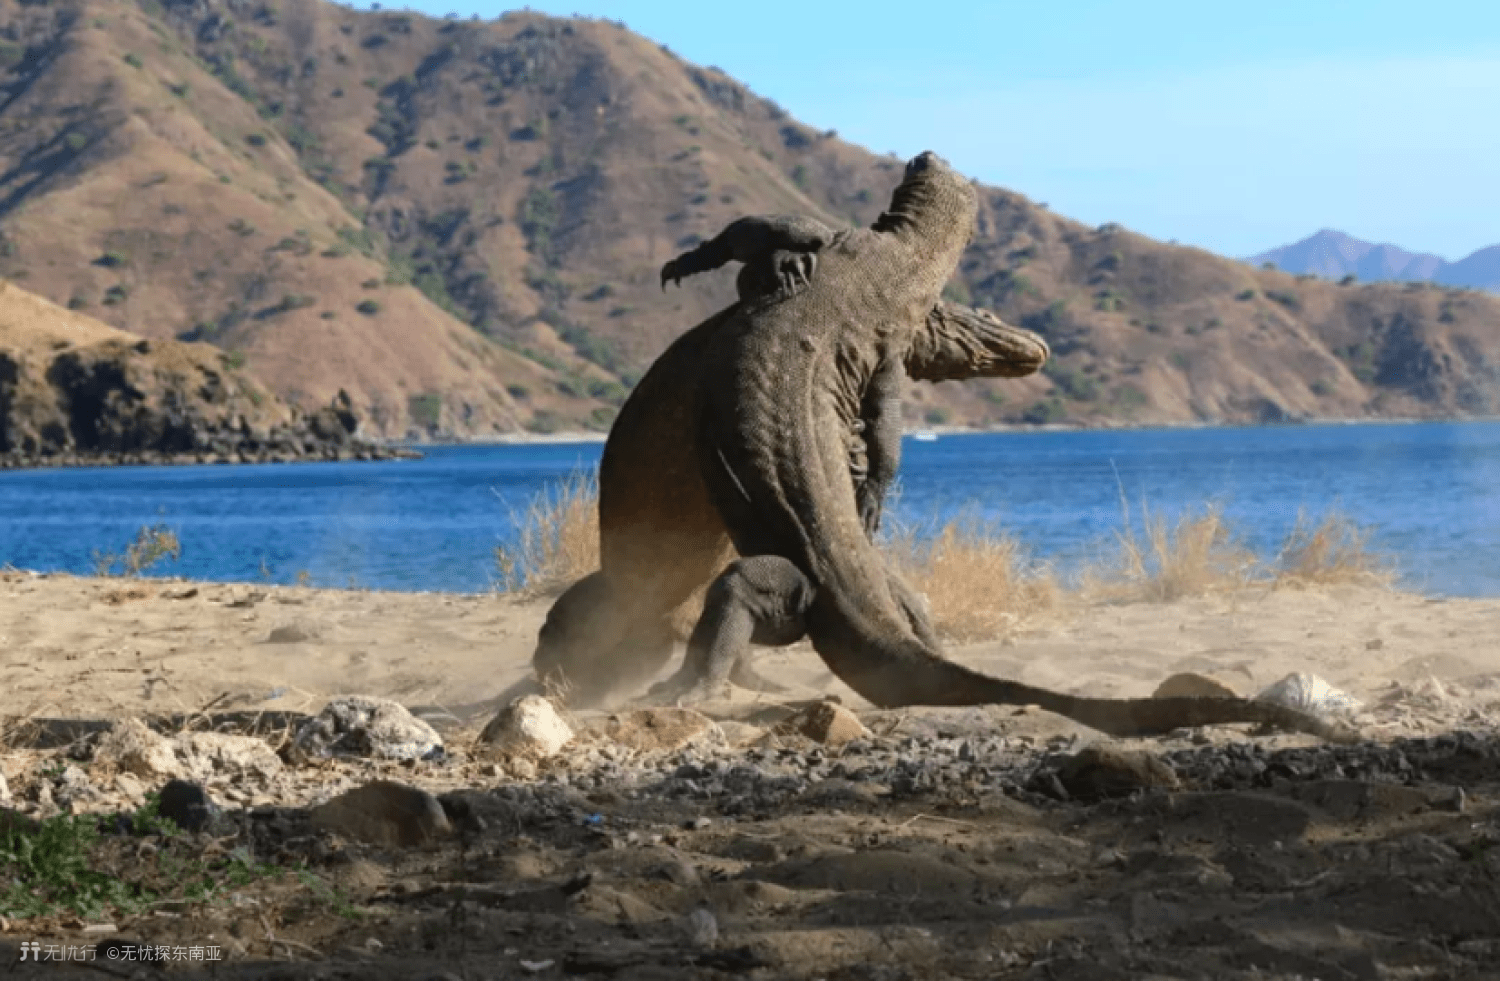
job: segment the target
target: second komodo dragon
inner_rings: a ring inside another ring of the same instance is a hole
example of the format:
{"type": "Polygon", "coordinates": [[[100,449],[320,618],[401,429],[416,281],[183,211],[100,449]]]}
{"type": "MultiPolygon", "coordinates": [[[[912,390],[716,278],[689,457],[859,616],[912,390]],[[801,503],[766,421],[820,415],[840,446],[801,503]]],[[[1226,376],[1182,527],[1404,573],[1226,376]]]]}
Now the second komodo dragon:
{"type": "MultiPolygon", "coordinates": [[[[740,610],[739,620],[776,630],[790,622],[809,636],[816,651],[842,681],[876,706],[1034,704],[1114,735],[1145,735],[1205,724],[1261,722],[1340,739],[1349,734],[1316,718],[1272,704],[1220,698],[1100,699],[1076,697],[997,679],[943,659],[931,640],[919,636],[867,531],[868,511],[857,498],[849,470],[846,437],[884,391],[883,378],[900,378],[901,365],[972,233],[977,203],[972,186],[929,152],[912,159],[886,213],[869,229],[840,232],[817,252],[817,274],[804,288],[728,308],[713,328],[698,335],[697,390],[689,400],[668,385],[666,413],[680,431],[696,432],[692,452],[709,496],[741,557],[715,583],[739,579],[749,591],[719,590],[719,605],[706,611],[696,659],[690,656],[685,688],[694,697],[706,693],[702,682],[737,663],[742,642],[725,613],[740,610]]],[[[674,547],[720,549],[719,542],[657,541],[653,575],[670,577],[684,559],[674,547]]],[[[555,606],[539,644],[538,668],[544,670],[548,628],[579,623],[555,606]]],[[[637,469],[634,479],[674,494],[666,473],[637,469]]],[[[643,514],[616,513],[624,526],[662,511],[661,502],[652,500],[643,514]]],[[[641,635],[624,641],[658,644],[660,637],[641,635]]],[[[872,472],[880,434],[871,436],[872,472]]],[[[601,485],[601,526],[606,505],[601,485]]]]}

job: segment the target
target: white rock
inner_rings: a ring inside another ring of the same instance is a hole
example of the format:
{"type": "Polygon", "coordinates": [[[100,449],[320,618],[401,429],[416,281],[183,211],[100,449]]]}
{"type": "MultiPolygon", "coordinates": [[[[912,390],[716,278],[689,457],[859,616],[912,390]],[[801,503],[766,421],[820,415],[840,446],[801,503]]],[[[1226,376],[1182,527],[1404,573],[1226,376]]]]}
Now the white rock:
{"type": "Polygon", "coordinates": [[[428,723],[415,717],[403,706],[391,700],[367,696],[347,696],[330,701],[317,716],[303,725],[293,742],[292,753],[296,759],[335,755],[348,755],[397,760],[416,760],[441,752],[443,745],[441,737],[428,723]]]}
{"type": "Polygon", "coordinates": [[[498,713],[485,728],[478,739],[485,752],[534,759],[546,758],[554,755],[573,739],[573,730],[560,716],[550,701],[538,695],[527,695],[516,699],[498,713]]]}
{"type": "Polygon", "coordinates": [[[94,755],[94,764],[112,766],[121,771],[152,780],[165,779],[183,776],[182,768],[171,741],[148,727],[139,719],[127,718],[116,721],[101,738],[94,755]]]}
{"type": "Polygon", "coordinates": [[[102,737],[94,755],[94,765],[111,766],[121,772],[154,781],[178,778],[203,781],[216,776],[251,776],[263,779],[271,777],[282,769],[281,760],[264,741],[251,737],[219,733],[191,732],[169,738],[152,730],[139,719],[127,718],[117,722],[102,737]]]}
{"type": "Polygon", "coordinates": [[[1349,715],[1361,710],[1361,703],[1350,694],[1334,687],[1324,680],[1310,673],[1298,672],[1289,675],[1267,687],[1255,696],[1254,700],[1279,704],[1318,716],[1349,715]]]}
{"type": "Polygon", "coordinates": [[[202,781],[215,776],[250,776],[265,780],[279,773],[283,768],[281,760],[268,744],[258,738],[231,734],[204,732],[184,733],[171,741],[187,778],[202,781]]]}

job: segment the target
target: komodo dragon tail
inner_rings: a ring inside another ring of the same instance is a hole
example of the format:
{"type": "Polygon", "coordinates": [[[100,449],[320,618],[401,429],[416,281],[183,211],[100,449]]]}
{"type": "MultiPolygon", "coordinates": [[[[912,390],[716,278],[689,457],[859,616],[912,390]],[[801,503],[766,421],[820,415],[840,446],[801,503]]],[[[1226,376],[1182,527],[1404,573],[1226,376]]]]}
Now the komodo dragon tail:
{"type": "Polygon", "coordinates": [[[867,644],[856,644],[841,651],[827,649],[844,644],[828,644],[829,634],[815,635],[814,644],[838,676],[862,697],[882,708],[913,706],[1034,705],[1116,737],[1158,736],[1178,729],[1212,725],[1256,723],[1313,735],[1337,743],[1358,742],[1358,732],[1334,722],[1280,704],[1229,697],[1177,697],[1121,699],[1079,697],[996,678],[933,655],[914,640],[877,643],[883,650],[872,659],[867,644]],[[855,657],[838,654],[859,651],[855,657]]]}

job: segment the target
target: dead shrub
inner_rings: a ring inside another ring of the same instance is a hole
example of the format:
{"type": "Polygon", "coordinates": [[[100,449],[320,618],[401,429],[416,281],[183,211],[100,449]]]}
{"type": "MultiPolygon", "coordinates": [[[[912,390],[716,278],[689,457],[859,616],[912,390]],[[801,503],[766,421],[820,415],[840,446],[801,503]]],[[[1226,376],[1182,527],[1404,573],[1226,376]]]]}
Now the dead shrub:
{"type": "Polygon", "coordinates": [[[911,527],[898,527],[881,545],[887,559],[912,588],[926,597],[933,626],[941,636],[961,642],[993,638],[1014,630],[1019,624],[1057,606],[1061,594],[1050,569],[1032,563],[1020,543],[996,524],[967,509],[941,527],[933,537],[920,536],[911,527]]]}
{"type": "Polygon", "coordinates": [[[1371,532],[1337,511],[1330,512],[1315,524],[1300,510],[1295,525],[1282,545],[1271,572],[1274,585],[1300,587],[1348,583],[1391,586],[1397,576],[1389,560],[1369,549],[1368,542],[1371,532]]]}
{"type": "Polygon", "coordinates": [[[1121,501],[1125,511],[1123,529],[1116,533],[1115,552],[1085,567],[1080,576],[1080,593],[1083,598],[1115,602],[1167,601],[1242,588],[1253,580],[1257,561],[1253,553],[1235,540],[1216,505],[1210,505],[1201,513],[1186,512],[1173,524],[1143,506],[1140,532],[1130,522],[1128,503],[1121,501]]]}
{"type": "Polygon", "coordinates": [[[143,526],[139,531],[135,540],[128,545],[123,555],[95,550],[93,554],[96,576],[109,577],[116,575],[115,567],[120,566],[119,576],[137,577],[164,560],[175,560],[181,556],[181,543],[175,532],[164,524],[152,526],[143,526]]]}
{"type": "Polygon", "coordinates": [[[599,536],[596,473],[576,471],[558,484],[547,487],[534,496],[523,513],[510,513],[516,529],[516,543],[512,546],[499,545],[494,549],[500,579],[499,586],[504,591],[544,594],[558,591],[599,568],[599,536]]]}

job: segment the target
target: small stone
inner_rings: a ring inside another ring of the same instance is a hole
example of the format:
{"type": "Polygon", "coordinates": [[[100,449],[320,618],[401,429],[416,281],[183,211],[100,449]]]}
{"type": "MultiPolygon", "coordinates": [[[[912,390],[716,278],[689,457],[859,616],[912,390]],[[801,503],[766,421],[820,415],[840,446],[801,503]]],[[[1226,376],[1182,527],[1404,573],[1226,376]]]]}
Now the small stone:
{"type": "Polygon", "coordinates": [[[693,710],[677,708],[647,708],[616,714],[607,718],[599,728],[600,732],[619,745],[638,752],[671,752],[701,740],[723,743],[723,734],[716,724],[706,716],[693,710]]]}
{"type": "Polygon", "coordinates": [[[683,923],[683,931],[689,942],[699,947],[710,947],[718,943],[719,929],[716,917],[710,910],[700,907],[685,917],[683,923]]]}
{"type": "Polygon", "coordinates": [[[170,819],[180,827],[189,831],[199,831],[207,826],[218,810],[204,788],[197,784],[181,780],[171,780],[160,791],[158,812],[161,817],[170,819]]]}
{"type": "Polygon", "coordinates": [[[539,695],[527,695],[516,699],[499,712],[485,727],[478,740],[483,752],[489,755],[497,754],[509,756],[516,760],[544,759],[555,755],[574,738],[573,731],[549,700],[539,695]]]}
{"type": "Polygon", "coordinates": [[[1175,773],[1169,766],[1153,754],[1139,750],[1127,750],[1105,743],[1093,743],[1066,760],[1056,773],[1059,782],[1072,798],[1086,802],[1110,797],[1123,796],[1142,790],[1156,788],[1177,789],[1180,785],[1175,773]]]}
{"type": "Polygon", "coordinates": [[[311,810],[310,817],[316,826],[372,844],[400,847],[416,847],[452,834],[452,827],[440,802],[427,792],[390,781],[379,780],[346,792],[311,810]]]}
{"type": "Polygon", "coordinates": [[[848,709],[834,702],[824,701],[811,706],[788,719],[782,725],[824,745],[837,746],[870,735],[856,715],[848,709]]]}
{"type": "Polygon", "coordinates": [[[127,797],[133,802],[143,799],[145,792],[143,784],[133,775],[127,772],[123,772],[116,775],[114,781],[117,791],[127,797]]]}
{"type": "Polygon", "coordinates": [[[284,643],[299,643],[318,639],[319,633],[315,627],[301,622],[279,626],[273,629],[268,636],[267,643],[279,644],[284,643]]]}
{"type": "Polygon", "coordinates": [[[112,766],[122,771],[152,780],[177,777],[182,769],[171,742],[134,717],[118,720],[102,737],[94,753],[95,765],[112,766]]]}
{"type": "Polygon", "coordinates": [[[315,718],[304,724],[297,734],[291,750],[292,758],[299,762],[314,757],[345,755],[397,760],[415,760],[434,757],[443,751],[442,739],[428,723],[416,718],[403,706],[391,700],[367,696],[347,696],[330,701],[315,718]]]}
{"type": "Polygon", "coordinates": [[[1155,698],[1186,697],[1210,697],[1239,698],[1239,693],[1223,682],[1213,677],[1193,672],[1182,672],[1171,676],[1162,682],[1151,696],[1155,698]]]}
{"type": "Polygon", "coordinates": [[[1381,650],[1384,646],[1384,641],[1380,638],[1373,638],[1365,643],[1366,650],[1381,650]]]}

